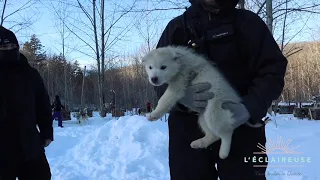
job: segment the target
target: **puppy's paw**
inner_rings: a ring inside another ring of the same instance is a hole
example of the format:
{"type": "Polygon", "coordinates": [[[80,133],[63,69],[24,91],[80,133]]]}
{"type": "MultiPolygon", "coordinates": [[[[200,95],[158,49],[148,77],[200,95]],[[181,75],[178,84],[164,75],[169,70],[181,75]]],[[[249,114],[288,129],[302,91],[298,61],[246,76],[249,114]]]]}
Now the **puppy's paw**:
{"type": "Polygon", "coordinates": [[[152,112],[147,114],[146,115],[147,119],[150,121],[155,121],[159,119],[159,117],[153,113],[152,112]]]}
{"type": "Polygon", "coordinates": [[[228,157],[229,153],[221,151],[220,150],[219,155],[220,159],[226,159],[228,157]]]}
{"type": "Polygon", "coordinates": [[[191,148],[196,149],[206,148],[205,144],[202,139],[199,139],[194,141],[190,144],[191,148]]]}

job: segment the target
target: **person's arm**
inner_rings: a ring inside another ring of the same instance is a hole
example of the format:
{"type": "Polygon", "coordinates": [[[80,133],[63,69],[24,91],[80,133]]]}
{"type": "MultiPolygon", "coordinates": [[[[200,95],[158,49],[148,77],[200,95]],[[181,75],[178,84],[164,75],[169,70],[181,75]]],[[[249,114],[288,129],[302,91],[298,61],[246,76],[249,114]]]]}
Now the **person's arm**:
{"type": "Polygon", "coordinates": [[[34,80],[36,85],[36,91],[35,95],[36,101],[36,112],[37,124],[39,128],[40,132],[41,139],[45,141],[49,140],[53,141],[53,136],[52,115],[52,110],[48,93],[47,92],[45,85],[44,85],[42,77],[40,75],[37,70],[33,69],[32,68],[34,80]]]}
{"type": "Polygon", "coordinates": [[[249,111],[251,118],[252,123],[256,123],[256,121],[261,120],[266,114],[268,109],[271,105],[272,101],[277,99],[281,95],[284,85],[284,78],[286,71],[287,64],[287,60],[280,50],[280,49],[266,25],[259,16],[252,13],[251,17],[243,24],[242,28],[242,32],[244,32],[246,41],[249,47],[249,52],[247,52],[251,55],[251,64],[250,65],[254,71],[255,74],[250,87],[247,93],[243,98],[243,103],[249,111]]]}

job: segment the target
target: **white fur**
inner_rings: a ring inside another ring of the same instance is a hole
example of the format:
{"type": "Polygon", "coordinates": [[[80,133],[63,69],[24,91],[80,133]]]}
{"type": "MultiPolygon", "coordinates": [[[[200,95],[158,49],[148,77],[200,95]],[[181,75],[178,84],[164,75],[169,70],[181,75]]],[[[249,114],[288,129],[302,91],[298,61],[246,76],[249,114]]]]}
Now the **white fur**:
{"type": "Polygon", "coordinates": [[[87,124],[88,126],[88,122],[89,116],[87,114],[87,108],[82,109],[84,110],[80,110],[80,112],[77,112],[75,115],[76,118],[79,125],[80,123],[80,125],[87,124]]]}
{"type": "MultiPolygon", "coordinates": [[[[207,82],[211,83],[213,87],[209,90],[215,94],[214,98],[208,101],[208,104],[204,112],[199,115],[198,123],[205,135],[204,137],[191,142],[190,146],[193,148],[206,148],[211,144],[220,139],[221,139],[221,145],[219,154],[220,158],[225,159],[229,154],[232,136],[234,130],[230,125],[232,114],[230,111],[222,108],[222,102],[231,101],[237,103],[241,103],[241,99],[235,90],[231,87],[215,65],[210,63],[205,57],[195,53],[192,49],[180,46],[169,46],[150,51],[142,60],[149,78],[149,81],[152,85],[157,86],[167,83],[168,87],[158,102],[158,104],[154,111],[146,115],[149,120],[154,121],[160,118],[172,108],[181,98],[185,96],[185,91],[190,82],[190,76],[193,72],[197,74],[191,83],[195,84],[207,82]],[[155,76],[158,77],[158,83],[154,84],[150,79],[155,76]]],[[[255,128],[259,126],[251,126],[255,128]]]]}
{"type": "Polygon", "coordinates": [[[89,119],[88,115],[84,115],[83,117],[81,114],[78,120],[78,122],[80,125],[84,125],[84,124],[88,125],[88,117],[89,119]]]}

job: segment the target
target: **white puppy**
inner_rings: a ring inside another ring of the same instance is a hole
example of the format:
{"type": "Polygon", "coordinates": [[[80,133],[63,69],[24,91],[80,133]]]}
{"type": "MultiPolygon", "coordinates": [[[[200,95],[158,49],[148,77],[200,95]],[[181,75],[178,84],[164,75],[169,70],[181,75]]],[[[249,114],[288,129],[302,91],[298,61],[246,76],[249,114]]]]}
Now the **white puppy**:
{"type": "Polygon", "coordinates": [[[209,62],[205,57],[196,53],[190,48],[179,46],[169,46],[150,51],[142,60],[149,78],[150,83],[155,86],[159,86],[167,82],[168,86],[167,89],[159,100],[157,106],[154,111],[147,115],[148,120],[154,121],[160,118],[172,108],[181,98],[185,96],[185,90],[190,84],[194,84],[208,82],[212,84],[212,88],[208,90],[214,93],[214,98],[208,101],[208,104],[204,112],[199,114],[198,122],[205,136],[192,142],[190,145],[193,148],[206,148],[215,141],[221,139],[221,145],[219,153],[220,158],[225,159],[229,154],[232,136],[234,130],[230,125],[230,120],[233,114],[228,110],[222,109],[222,103],[229,101],[237,103],[241,103],[241,98],[233,88],[229,84],[214,64],[209,62]],[[196,77],[192,80],[190,80],[192,74],[196,73],[196,77]]]}

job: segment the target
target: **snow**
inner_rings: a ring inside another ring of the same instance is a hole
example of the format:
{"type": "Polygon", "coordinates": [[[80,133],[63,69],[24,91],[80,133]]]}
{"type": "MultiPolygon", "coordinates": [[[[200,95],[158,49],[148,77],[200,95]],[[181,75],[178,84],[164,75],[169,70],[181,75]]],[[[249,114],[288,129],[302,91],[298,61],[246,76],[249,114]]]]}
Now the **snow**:
{"type": "MultiPolygon", "coordinates": [[[[113,118],[109,115],[105,118],[99,117],[98,113],[94,112],[94,117],[89,119],[89,125],[78,125],[73,117],[71,121],[64,121],[64,128],[57,127],[57,122],[54,122],[54,135],[55,141],[46,148],[46,152],[52,173],[52,180],[90,180],[94,179],[99,180],[170,180],[168,161],[168,132],[167,123],[164,121],[148,122],[144,116],[130,115],[134,113],[126,113],[126,116],[118,118],[113,118]]],[[[279,115],[271,117],[276,121],[271,121],[266,125],[266,130],[268,141],[267,145],[267,150],[273,147],[272,142],[285,149],[285,143],[278,142],[292,140],[287,146],[302,154],[274,154],[276,150],[268,153],[269,159],[269,166],[266,174],[268,180],[320,180],[319,162],[320,158],[317,154],[320,150],[319,140],[320,136],[320,121],[300,120],[296,119],[291,115],[279,115]],[[282,159],[304,158],[311,162],[304,162],[292,163],[297,167],[288,167],[286,163],[277,161],[270,162],[272,158],[277,159],[280,155],[282,159]]]]}
{"type": "MultiPolygon", "coordinates": [[[[305,119],[303,120],[299,120],[293,117],[293,115],[277,115],[271,119],[276,120],[277,126],[276,126],[274,121],[269,122],[266,127],[267,141],[267,146],[272,144],[272,142],[287,142],[291,140],[287,147],[294,149],[295,153],[293,154],[283,154],[268,153],[269,161],[269,166],[267,170],[267,180],[279,180],[277,179],[285,180],[320,180],[320,174],[319,169],[320,161],[320,157],[318,154],[320,151],[319,138],[320,140],[320,121],[309,120],[305,119]],[[289,161],[289,158],[296,158],[300,160],[305,159],[305,162],[287,163],[281,161],[277,161],[277,157],[284,158],[289,161]],[[276,159],[276,162],[270,162],[272,158],[276,159]],[[292,165],[296,167],[284,167],[288,165],[292,165]],[[274,166],[283,166],[277,168],[274,166]]],[[[285,145],[281,146],[285,148],[285,145]]]]}

